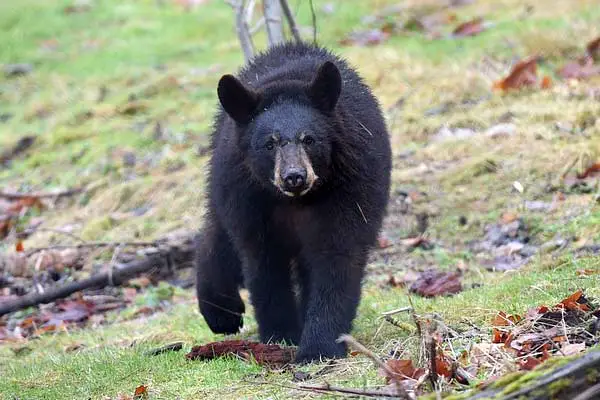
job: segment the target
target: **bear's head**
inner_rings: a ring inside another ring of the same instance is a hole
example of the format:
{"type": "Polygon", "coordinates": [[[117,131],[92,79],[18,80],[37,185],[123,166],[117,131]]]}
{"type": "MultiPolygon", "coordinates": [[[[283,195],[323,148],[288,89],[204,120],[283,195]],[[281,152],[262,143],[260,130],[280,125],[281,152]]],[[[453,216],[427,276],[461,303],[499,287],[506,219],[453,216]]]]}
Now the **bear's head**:
{"type": "Polygon", "coordinates": [[[300,197],[314,190],[331,175],[332,149],[338,127],[335,109],[342,89],[342,80],[338,68],[331,62],[325,62],[317,68],[311,82],[307,83],[294,80],[286,80],[267,84],[258,89],[250,88],[232,75],[224,75],[220,80],[218,86],[218,96],[223,109],[236,123],[238,144],[254,177],[266,187],[290,197],[300,197]]]}

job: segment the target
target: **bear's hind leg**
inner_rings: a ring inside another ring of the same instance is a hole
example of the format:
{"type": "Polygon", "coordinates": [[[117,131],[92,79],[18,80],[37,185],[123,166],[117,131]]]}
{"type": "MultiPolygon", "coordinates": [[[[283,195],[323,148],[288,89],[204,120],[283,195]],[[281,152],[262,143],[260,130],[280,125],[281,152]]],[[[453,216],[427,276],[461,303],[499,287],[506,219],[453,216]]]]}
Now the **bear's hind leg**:
{"type": "Polygon", "coordinates": [[[204,230],[197,238],[196,256],[197,279],[196,284],[198,301],[200,310],[206,322],[214,333],[231,334],[238,332],[243,325],[242,315],[246,309],[239,293],[239,288],[243,281],[241,263],[227,234],[216,221],[212,220],[207,223],[204,230]]]}

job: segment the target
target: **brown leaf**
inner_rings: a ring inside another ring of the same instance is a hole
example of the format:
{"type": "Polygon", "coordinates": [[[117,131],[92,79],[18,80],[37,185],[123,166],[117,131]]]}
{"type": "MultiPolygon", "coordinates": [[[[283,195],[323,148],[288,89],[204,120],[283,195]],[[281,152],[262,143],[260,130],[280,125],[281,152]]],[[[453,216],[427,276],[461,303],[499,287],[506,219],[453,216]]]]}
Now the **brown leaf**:
{"type": "Polygon", "coordinates": [[[594,61],[591,56],[587,56],[577,61],[573,61],[568,63],[559,70],[558,73],[562,78],[567,79],[587,79],[596,75],[600,75],[600,66],[594,65],[594,61]]]}
{"type": "Polygon", "coordinates": [[[147,399],[148,397],[148,393],[147,386],[143,385],[139,385],[135,390],[133,398],[137,400],[138,399],[147,399]]]}
{"type": "Polygon", "coordinates": [[[429,250],[433,248],[435,246],[427,238],[421,235],[416,237],[410,238],[408,238],[401,240],[401,244],[409,249],[412,249],[421,248],[424,250],[429,250]]]}
{"type": "Polygon", "coordinates": [[[387,371],[386,371],[381,368],[379,370],[380,375],[385,375],[386,383],[390,383],[390,381],[401,381],[407,379],[418,379],[425,374],[425,369],[421,368],[415,368],[413,365],[412,360],[408,359],[400,360],[394,359],[390,359],[385,363],[394,374],[390,376],[387,371]]]}
{"type": "Polygon", "coordinates": [[[390,240],[386,237],[384,235],[380,235],[377,240],[377,247],[380,249],[384,249],[392,246],[392,244],[390,240]]]}
{"type": "Polygon", "coordinates": [[[570,296],[564,299],[561,303],[557,304],[557,307],[563,308],[569,311],[579,310],[582,311],[590,311],[591,309],[588,304],[586,304],[585,298],[582,299],[583,294],[582,290],[578,290],[570,296]]]}
{"type": "Polygon", "coordinates": [[[370,46],[377,45],[387,40],[391,36],[389,32],[386,32],[381,29],[377,28],[378,29],[373,29],[353,32],[347,37],[341,40],[339,44],[346,46],[370,46]]]}
{"type": "Polygon", "coordinates": [[[532,356],[527,356],[525,359],[520,361],[519,365],[522,370],[532,370],[543,362],[543,361],[540,360],[532,356]]]}
{"type": "Polygon", "coordinates": [[[433,270],[427,270],[420,274],[416,281],[410,286],[410,292],[416,293],[422,296],[427,297],[441,296],[446,295],[459,293],[462,289],[461,278],[461,272],[445,272],[433,270]]]}
{"type": "MultiPolygon", "coordinates": [[[[534,86],[538,84],[537,71],[537,66],[538,56],[532,56],[518,62],[518,63],[513,66],[508,76],[501,80],[494,83],[493,88],[505,91],[513,89],[521,89],[521,88],[534,86]]],[[[544,78],[541,83],[542,88],[550,84],[549,78],[544,78]]]]}
{"type": "Polygon", "coordinates": [[[193,360],[197,359],[202,360],[209,360],[230,355],[237,355],[247,359],[254,358],[258,364],[272,366],[282,366],[292,362],[296,351],[292,348],[281,347],[275,344],[265,344],[243,340],[226,340],[228,341],[214,342],[200,346],[194,346],[186,356],[186,358],[193,360]]]}
{"type": "Polygon", "coordinates": [[[15,251],[18,252],[23,252],[24,250],[23,242],[20,240],[16,243],[15,247],[15,251]]]}
{"type": "Polygon", "coordinates": [[[585,179],[589,177],[594,176],[599,173],[600,173],[600,162],[595,162],[590,166],[582,173],[577,175],[578,180],[579,179],[585,179]]]}
{"type": "Polygon", "coordinates": [[[593,275],[598,274],[600,274],[600,270],[586,269],[580,269],[576,271],[577,276],[581,276],[584,277],[593,275]]]}
{"type": "Polygon", "coordinates": [[[479,17],[467,22],[463,23],[456,27],[452,33],[452,37],[461,37],[474,36],[486,30],[483,19],[479,17]]]}
{"type": "Polygon", "coordinates": [[[435,359],[435,365],[437,374],[441,375],[449,379],[453,377],[453,372],[452,361],[446,356],[442,352],[438,352],[435,359]]]}
{"type": "Polygon", "coordinates": [[[586,51],[588,56],[593,57],[591,58],[596,59],[600,58],[600,36],[589,42],[586,46],[586,51]]]}

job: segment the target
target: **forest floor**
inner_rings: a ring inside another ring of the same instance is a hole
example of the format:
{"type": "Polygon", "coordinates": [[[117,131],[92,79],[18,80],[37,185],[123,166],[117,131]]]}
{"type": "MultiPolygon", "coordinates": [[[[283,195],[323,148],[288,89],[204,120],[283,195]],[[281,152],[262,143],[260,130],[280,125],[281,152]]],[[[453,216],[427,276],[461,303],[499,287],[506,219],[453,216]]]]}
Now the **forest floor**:
{"type": "MultiPolygon", "coordinates": [[[[584,352],[598,343],[597,323],[600,288],[600,51],[593,41],[600,36],[600,10],[592,0],[486,1],[405,0],[368,0],[351,2],[315,2],[319,42],[351,61],[373,89],[386,113],[394,154],[392,196],[382,237],[371,258],[352,335],[384,361],[411,360],[419,376],[431,367],[422,340],[436,340],[440,356],[438,391],[457,394],[512,371],[529,369],[549,358],[584,352]],[[518,347],[498,329],[519,329],[535,315],[561,303],[564,316],[540,332],[522,331],[518,347]],[[564,312],[579,311],[578,326],[565,326],[564,312]],[[537,57],[507,79],[515,64],[537,57]],[[522,316],[504,324],[498,313],[522,316]],[[410,306],[414,312],[384,313],[410,306]],[[589,46],[587,64],[578,64],[589,46]]],[[[117,263],[141,257],[152,242],[165,238],[176,241],[195,232],[202,224],[208,137],[216,102],[216,83],[222,74],[234,72],[243,61],[233,24],[233,11],[224,1],[65,1],[26,0],[0,3],[0,242],[0,305],[22,295],[92,276],[117,263]],[[36,194],[83,187],[84,191],[58,198],[36,197],[36,194]],[[7,198],[8,191],[26,194],[22,199],[7,198]]],[[[386,379],[369,358],[355,353],[334,364],[275,369],[234,357],[192,362],[184,357],[192,346],[224,339],[211,333],[198,311],[190,268],[162,280],[145,274],[120,287],[84,292],[61,302],[32,307],[0,317],[0,399],[130,399],[137,389],[150,399],[234,398],[311,398],[322,395],[314,390],[299,390],[295,380],[302,371],[305,385],[324,383],[362,390],[386,387],[386,379]],[[183,349],[149,357],[147,351],[180,340],[183,349]]],[[[297,17],[306,38],[312,37],[310,2],[298,2],[297,17]]],[[[249,306],[239,339],[257,339],[256,324],[249,306]]],[[[429,381],[403,380],[407,388],[421,394],[433,391],[429,381]]],[[[264,32],[254,38],[264,48],[264,32]]]]}

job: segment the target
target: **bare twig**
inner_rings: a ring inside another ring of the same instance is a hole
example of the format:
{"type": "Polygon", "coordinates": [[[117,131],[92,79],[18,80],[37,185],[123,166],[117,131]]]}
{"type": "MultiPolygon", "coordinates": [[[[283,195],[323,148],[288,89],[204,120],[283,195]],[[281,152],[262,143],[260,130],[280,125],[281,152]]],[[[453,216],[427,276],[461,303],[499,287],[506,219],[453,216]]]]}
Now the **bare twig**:
{"type": "Polygon", "coordinates": [[[408,394],[404,388],[398,384],[398,380],[405,378],[405,377],[395,372],[374,353],[370,350],[357,341],[351,335],[345,334],[341,335],[338,341],[342,341],[368,357],[379,367],[384,370],[387,376],[391,378],[395,384],[394,387],[396,391],[396,395],[401,398],[409,399],[410,398],[408,394]],[[392,379],[395,377],[399,379],[392,379]]]}
{"type": "Polygon", "coordinates": [[[246,0],[239,0],[237,1],[227,1],[233,8],[235,12],[236,18],[236,30],[244,55],[245,60],[248,61],[252,59],[254,55],[254,47],[252,41],[251,35],[249,30],[246,18],[246,0]]]}
{"type": "Polygon", "coordinates": [[[265,23],[269,45],[270,46],[276,45],[284,42],[282,14],[281,3],[277,0],[262,0],[263,8],[263,12],[265,19],[265,23]]]}
{"type": "Polygon", "coordinates": [[[280,0],[281,8],[287,20],[290,27],[290,30],[293,36],[295,41],[302,42],[301,36],[297,25],[288,3],[287,0],[280,0]]]}
{"type": "Polygon", "coordinates": [[[319,393],[325,393],[334,392],[369,397],[386,397],[409,398],[397,393],[395,393],[391,390],[387,389],[368,389],[348,388],[336,386],[333,386],[327,383],[320,385],[298,385],[295,389],[314,392],[319,393]]]}
{"type": "Polygon", "coordinates": [[[43,198],[54,198],[66,197],[78,194],[84,191],[84,188],[75,188],[66,190],[51,192],[39,192],[25,193],[15,192],[0,190],[0,198],[4,198],[10,200],[18,200],[32,198],[42,199],[43,198]]]}
{"type": "Polygon", "coordinates": [[[159,244],[156,242],[85,242],[87,243],[82,243],[70,245],[57,245],[45,247],[35,248],[28,250],[26,254],[29,256],[41,251],[54,250],[75,249],[102,248],[115,248],[120,246],[129,247],[155,247],[159,244]]]}
{"type": "Polygon", "coordinates": [[[316,44],[317,42],[317,23],[315,10],[313,2],[313,0],[309,0],[309,2],[311,10],[311,14],[313,30],[313,43],[316,44]]]}
{"type": "Polygon", "coordinates": [[[399,313],[408,312],[412,311],[412,308],[409,306],[405,307],[404,307],[388,311],[382,313],[383,316],[391,316],[399,313]]]}

